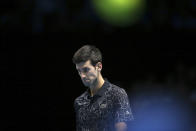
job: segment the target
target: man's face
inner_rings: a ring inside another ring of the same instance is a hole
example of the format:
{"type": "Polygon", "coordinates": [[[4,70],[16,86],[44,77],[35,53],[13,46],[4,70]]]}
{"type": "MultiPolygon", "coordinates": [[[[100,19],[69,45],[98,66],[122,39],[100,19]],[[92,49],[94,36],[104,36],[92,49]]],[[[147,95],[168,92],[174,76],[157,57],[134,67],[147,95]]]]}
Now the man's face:
{"type": "Polygon", "coordinates": [[[89,87],[97,82],[98,73],[99,73],[97,69],[97,66],[93,66],[90,61],[89,59],[88,61],[79,63],[80,64],[76,64],[76,68],[80,76],[83,83],[86,87],[89,87]]]}

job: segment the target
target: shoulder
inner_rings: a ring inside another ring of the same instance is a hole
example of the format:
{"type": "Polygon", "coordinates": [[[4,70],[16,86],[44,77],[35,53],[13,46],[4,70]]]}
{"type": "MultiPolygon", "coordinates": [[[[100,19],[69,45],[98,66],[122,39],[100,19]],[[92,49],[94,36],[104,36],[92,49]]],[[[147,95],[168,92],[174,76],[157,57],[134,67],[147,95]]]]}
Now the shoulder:
{"type": "Polygon", "coordinates": [[[113,94],[118,95],[127,95],[127,94],[124,88],[118,86],[114,84],[111,84],[111,88],[112,86],[111,90],[113,94]]]}
{"type": "Polygon", "coordinates": [[[75,98],[74,102],[74,106],[79,105],[81,105],[85,100],[87,96],[87,92],[86,91],[79,96],[75,98]]]}
{"type": "Polygon", "coordinates": [[[123,97],[127,97],[127,94],[125,89],[114,84],[110,83],[110,88],[108,89],[113,98],[123,97]]]}

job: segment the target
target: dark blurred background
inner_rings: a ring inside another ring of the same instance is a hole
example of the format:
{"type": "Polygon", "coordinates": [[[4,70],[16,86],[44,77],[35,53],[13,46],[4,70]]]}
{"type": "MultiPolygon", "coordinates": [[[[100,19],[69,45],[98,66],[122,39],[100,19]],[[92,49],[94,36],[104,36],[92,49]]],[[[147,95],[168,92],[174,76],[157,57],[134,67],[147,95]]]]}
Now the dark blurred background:
{"type": "Polygon", "coordinates": [[[111,13],[120,10],[119,6],[110,7],[110,3],[101,3],[106,7],[104,11],[96,8],[99,2],[87,0],[81,0],[77,1],[65,0],[2,0],[0,3],[1,8],[0,13],[0,18],[1,46],[0,50],[1,54],[1,109],[2,131],[30,130],[37,131],[56,131],[75,130],[75,117],[73,105],[74,99],[86,90],[79,77],[72,60],[73,53],[84,44],[92,44],[97,46],[103,52],[103,68],[102,72],[104,77],[114,84],[119,85],[127,91],[135,120],[128,125],[132,131],[195,131],[196,127],[195,111],[196,107],[196,73],[195,50],[194,46],[195,42],[196,24],[196,0],[140,0],[140,4],[132,0],[133,8],[130,3],[130,9],[126,15],[111,13]]]}

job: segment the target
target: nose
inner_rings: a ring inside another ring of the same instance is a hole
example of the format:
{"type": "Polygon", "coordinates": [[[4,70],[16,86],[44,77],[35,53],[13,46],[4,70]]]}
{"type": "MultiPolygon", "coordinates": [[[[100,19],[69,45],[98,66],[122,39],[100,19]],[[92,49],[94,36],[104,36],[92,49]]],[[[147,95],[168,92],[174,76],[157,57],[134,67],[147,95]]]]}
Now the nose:
{"type": "Polygon", "coordinates": [[[86,77],[87,76],[83,73],[80,73],[80,76],[82,79],[86,77]]]}

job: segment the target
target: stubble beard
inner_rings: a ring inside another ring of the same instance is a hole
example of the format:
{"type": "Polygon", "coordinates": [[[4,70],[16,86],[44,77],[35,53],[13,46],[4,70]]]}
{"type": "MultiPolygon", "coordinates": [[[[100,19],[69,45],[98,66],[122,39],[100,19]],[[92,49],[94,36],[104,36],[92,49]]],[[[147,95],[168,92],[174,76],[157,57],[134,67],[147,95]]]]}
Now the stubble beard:
{"type": "Polygon", "coordinates": [[[84,86],[88,87],[88,88],[92,89],[97,85],[98,81],[99,74],[97,74],[96,78],[94,80],[90,80],[90,81],[86,83],[87,82],[83,81],[84,86]]]}
{"type": "Polygon", "coordinates": [[[83,81],[84,86],[92,89],[93,88],[96,86],[98,79],[99,78],[95,78],[95,79],[88,82],[83,81]]]}

